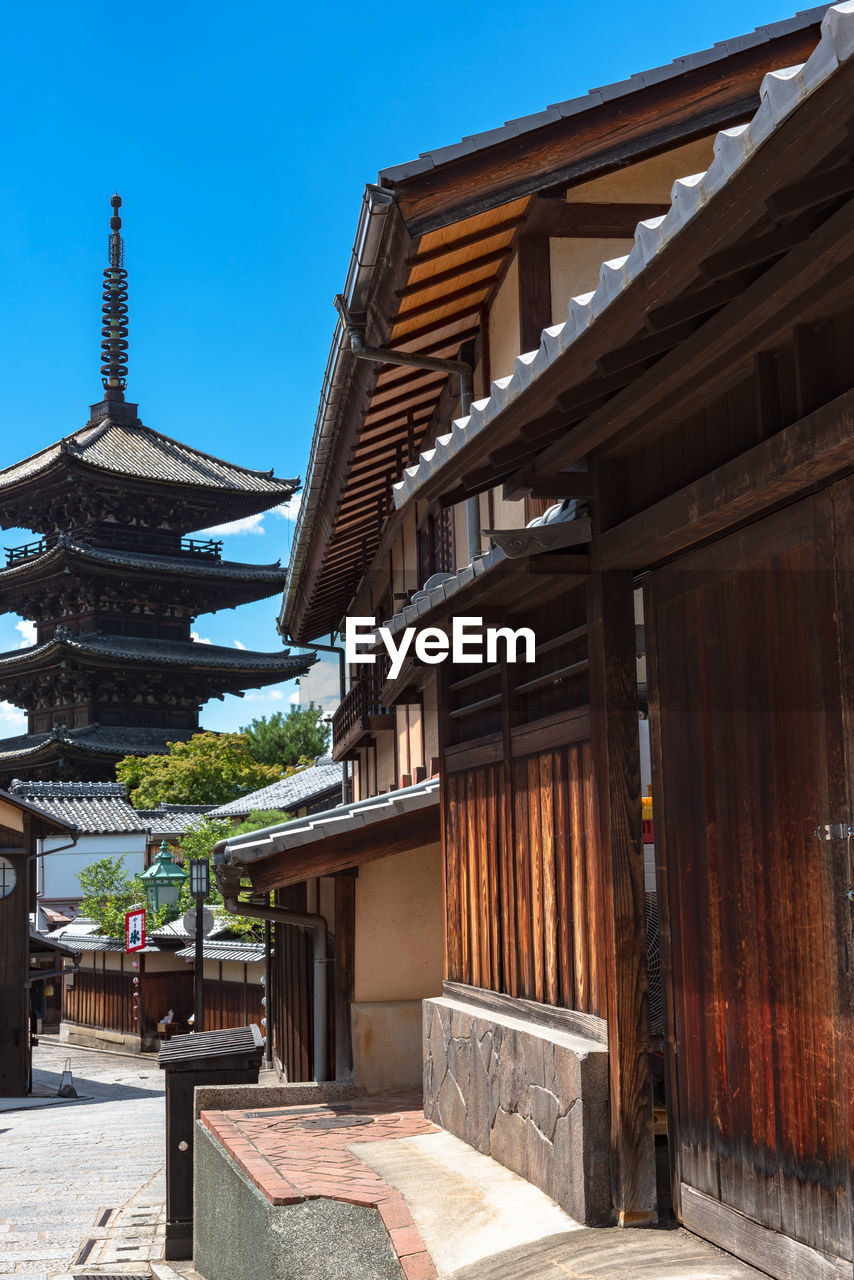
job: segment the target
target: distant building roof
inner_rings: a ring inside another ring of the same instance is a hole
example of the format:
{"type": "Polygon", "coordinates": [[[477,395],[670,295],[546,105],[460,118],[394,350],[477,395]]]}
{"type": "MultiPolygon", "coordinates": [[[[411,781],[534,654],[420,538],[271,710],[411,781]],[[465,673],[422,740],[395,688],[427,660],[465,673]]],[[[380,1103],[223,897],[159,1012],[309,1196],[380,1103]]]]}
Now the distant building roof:
{"type": "Polygon", "coordinates": [[[119,659],[124,663],[138,662],[145,665],[153,664],[244,672],[253,679],[259,674],[272,675],[283,680],[293,676],[303,675],[317,659],[315,654],[293,655],[288,648],[272,654],[191,641],[115,635],[95,632],[74,636],[67,629],[58,627],[54,636],[41,644],[0,654],[0,671],[5,675],[16,668],[28,672],[56,660],[54,655],[63,650],[76,659],[119,659]]]}
{"type": "MultiPolygon", "coordinates": [[[[61,941],[71,952],[104,952],[125,953],[125,938],[111,938],[97,933],[95,923],[89,918],[79,917],[71,923],[52,931],[50,935],[50,939],[61,941]]],[[[168,947],[161,947],[147,937],[145,952],[157,952],[161,950],[172,950],[168,947]]]]}
{"type": "Polygon", "coordinates": [[[40,809],[76,827],[79,835],[147,832],[148,826],[128,801],[125,785],[119,783],[103,782],[50,782],[14,779],[10,788],[11,793],[37,805],[40,809]]]}
{"type": "Polygon", "coordinates": [[[152,838],[157,840],[168,839],[177,840],[184,835],[205,815],[211,813],[214,806],[206,805],[168,804],[162,802],[156,809],[137,810],[140,817],[150,828],[152,838]]]}
{"type": "MultiPolygon", "coordinates": [[[[217,940],[213,941],[205,939],[203,946],[203,959],[249,963],[263,962],[265,950],[263,943],[258,942],[230,940],[217,940]]],[[[175,953],[177,957],[192,962],[195,956],[195,947],[191,946],[181,949],[175,953]]]]}
{"type": "Polygon", "coordinates": [[[328,756],[316,758],[314,765],[264,787],[211,810],[211,817],[243,817],[255,810],[267,810],[278,809],[286,812],[290,809],[302,807],[316,798],[341,787],[343,766],[340,762],[335,762],[328,756]]]}
{"type": "Polygon", "coordinates": [[[93,754],[97,756],[122,756],[128,754],[166,754],[170,742],[188,740],[197,730],[175,730],[162,728],[91,725],[70,730],[60,725],[47,732],[20,735],[0,740],[0,767],[7,771],[20,762],[22,766],[39,763],[68,754],[93,754]]]}

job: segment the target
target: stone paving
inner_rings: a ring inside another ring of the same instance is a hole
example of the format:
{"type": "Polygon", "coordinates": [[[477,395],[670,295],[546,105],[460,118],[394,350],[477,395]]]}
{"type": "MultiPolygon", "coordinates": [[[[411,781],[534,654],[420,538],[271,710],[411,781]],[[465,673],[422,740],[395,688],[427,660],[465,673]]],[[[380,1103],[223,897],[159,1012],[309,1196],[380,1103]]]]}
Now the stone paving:
{"type": "Polygon", "coordinates": [[[164,1159],[164,1080],[153,1056],[117,1055],[43,1043],[34,1050],[34,1082],[40,1094],[57,1089],[65,1060],[70,1057],[74,1085],[81,1098],[30,1108],[0,1112],[0,1275],[22,1280],[52,1280],[73,1272],[150,1274],[149,1259],[161,1257],[165,1200],[164,1159]]]}

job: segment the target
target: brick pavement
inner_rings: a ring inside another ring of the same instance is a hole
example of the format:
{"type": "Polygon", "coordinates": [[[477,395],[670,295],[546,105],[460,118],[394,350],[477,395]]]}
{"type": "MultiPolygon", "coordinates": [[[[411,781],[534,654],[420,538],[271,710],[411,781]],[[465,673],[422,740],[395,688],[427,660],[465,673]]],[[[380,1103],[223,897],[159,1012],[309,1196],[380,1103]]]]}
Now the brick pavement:
{"type": "Polygon", "coordinates": [[[293,1108],[286,1112],[208,1111],[201,1114],[201,1121],[269,1201],[276,1205],[290,1205],[314,1198],[326,1198],[378,1209],[407,1280],[434,1280],[438,1273],[403,1196],[347,1149],[349,1143],[378,1142],[438,1133],[437,1127],[424,1118],[420,1093],[407,1093],[376,1098],[359,1098],[346,1103],[293,1108]],[[325,1127],[328,1121],[340,1127],[325,1127]]]}
{"type": "Polygon", "coordinates": [[[82,1099],[0,1114],[0,1275],[20,1280],[47,1280],[66,1275],[88,1247],[83,1265],[74,1269],[148,1273],[147,1260],[162,1256],[164,1133],[163,1075],[152,1058],[100,1053],[43,1043],[34,1052],[35,1082],[55,1092],[66,1057],[71,1057],[74,1084],[82,1099]]]}

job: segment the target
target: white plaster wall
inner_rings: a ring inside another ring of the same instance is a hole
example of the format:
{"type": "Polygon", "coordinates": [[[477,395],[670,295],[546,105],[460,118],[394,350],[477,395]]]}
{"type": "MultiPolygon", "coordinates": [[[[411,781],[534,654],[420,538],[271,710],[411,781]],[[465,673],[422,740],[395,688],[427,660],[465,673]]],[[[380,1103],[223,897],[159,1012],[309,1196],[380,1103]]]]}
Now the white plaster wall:
{"type": "Polygon", "coordinates": [[[515,359],[520,350],[520,337],[518,287],[518,261],[515,256],[496,295],[489,314],[488,325],[491,381],[513,373],[515,359]]]}
{"type": "Polygon", "coordinates": [[[129,875],[139,874],[144,870],[145,860],[146,837],[144,833],[119,835],[92,835],[80,837],[75,847],[65,852],[51,853],[52,848],[68,843],[68,837],[46,839],[43,844],[44,856],[39,861],[39,890],[45,899],[79,899],[82,895],[78,877],[81,870],[94,861],[109,856],[125,856],[123,870],[129,875]]]}

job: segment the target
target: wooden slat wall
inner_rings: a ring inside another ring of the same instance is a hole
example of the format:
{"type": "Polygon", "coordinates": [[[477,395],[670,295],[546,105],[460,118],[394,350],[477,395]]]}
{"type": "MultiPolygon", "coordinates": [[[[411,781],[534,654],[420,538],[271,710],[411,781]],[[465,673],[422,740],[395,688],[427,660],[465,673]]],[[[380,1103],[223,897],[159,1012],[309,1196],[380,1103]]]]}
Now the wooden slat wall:
{"type": "MultiPolygon", "coordinates": [[[[275,1055],[290,1082],[308,1081],[313,1078],[312,1048],[313,1038],[313,1020],[312,1015],[313,981],[310,934],[293,926],[275,925],[275,948],[272,965],[273,1041],[275,1055]]],[[[306,908],[305,884],[279,890],[276,894],[276,905],[304,912],[306,908]]]]}
{"type": "Polygon", "coordinates": [[[448,979],[604,1017],[604,991],[597,940],[601,935],[601,895],[598,866],[590,742],[578,742],[523,758],[447,773],[444,782],[447,918],[446,963],[448,979]]]}
{"type": "Polygon", "coordinates": [[[243,1026],[253,1022],[261,1027],[261,1020],[265,1015],[261,1001],[264,989],[257,981],[250,978],[247,982],[245,993],[243,983],[205,979],[204,986],[205,1030],[213,1030],[243,1026]]]}
{"type": "Polygon", "coordinates": [[[64,1019],[78,1024],[116,1031],[125,1034],[135,1034],[138,1030],[134,1016],[132,975],[113,971],[81,970],[75,976],[73,985],[66,987],[64,993],[64,1019]]]}

